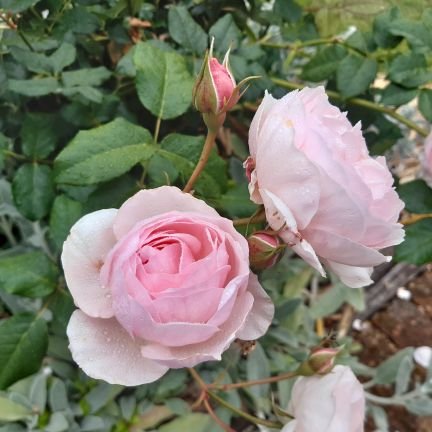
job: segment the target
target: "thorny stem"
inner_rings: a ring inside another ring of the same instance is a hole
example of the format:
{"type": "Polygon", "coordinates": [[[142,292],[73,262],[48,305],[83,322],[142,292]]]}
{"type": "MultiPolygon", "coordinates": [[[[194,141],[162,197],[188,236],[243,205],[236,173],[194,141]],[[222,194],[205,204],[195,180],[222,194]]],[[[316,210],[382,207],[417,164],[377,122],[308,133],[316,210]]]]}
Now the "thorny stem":
{"type": "Polygon", "coordinates": [[[355,52],[364,56],[367,56],[368,53],[365,52],[348,44],[344,41],[339,38],[335,37],[331,37],[329,38],[315,39],[303,42],[291,42],[279,43],[265,42],[260,42],[260,45],[265,47],[281,49],[287,49],[296,50],[311,47],[322,45],[334,45],[336,44],[345,47],[347,50],[355,52]]]}
{"type": "MultiPolygon", "coordinates": [[[[427,131],[419,126],[415,123],[401,115],[392,108],[361,98],[354,98],[344,99],[340,93],[330,90],[326,90],[327,95],[331,98],[343,101],[347,103],[367,108],[379,112],[381,112],[393,118],[424,137],[428,135],[427,131]]],[[[270,78],[275,84],[288,89],[302,89],[304,85],[274,77],[270,78]]]]}
{"type": "Polygon", "coordinates": [[[262,419],[249,414],[237,408],[230,404],[225,400],[213,392],[207,391],[207,394],[221,405],[228,409],[239,416],[255,424],[265,426],[276,429],[279,429],[283,426],[279,422],[275,422],[268,420],[262,419]]]}
{"type": "Polygon", "coordinates": [[[203,398],[203,403],[206,409],[209,414],[218,425],[226,432],[236,432],[232,428],[221,420],[217,415],[211,406],[208,400],[209,399],[203,398]]]}
{"type": "Polygon", "coordinates": [[[186,193],[190,192],[193,188],[201,173],[205,167],[210,155],[214,145],[215,139],[217,134],[217,130],[213,131],[208,130],[207,136],[204,144],[202,152],[200,158],[191,175],[186,185],[182,191],[186,193]]]}
{"type": "Polygon", "coordinates": [[[198,384],[205,394],[209,396],[223,406],[235,414],[249,421],[254,424],[266,426],[272,428],[281,429],[281,424],[267,420],[256,417],[245,412],[237,408],[213,392],[209,391],[209,386],[203,381],[201,377],[194,368],[188,368],[189,372],[193,378],[198,384]]]}
{"type": "Polygon", "coordinates": [[[208,389],[212,389],[225,391],[234,389],[250,387],[252,386],[273,383],[280,381],[289,379],[297,376],[298,375],[296,371],[290,372],[275,376],[269,377],[263,379],[247,381],[229,384],[210,384],[206,385],[208,389]]]}

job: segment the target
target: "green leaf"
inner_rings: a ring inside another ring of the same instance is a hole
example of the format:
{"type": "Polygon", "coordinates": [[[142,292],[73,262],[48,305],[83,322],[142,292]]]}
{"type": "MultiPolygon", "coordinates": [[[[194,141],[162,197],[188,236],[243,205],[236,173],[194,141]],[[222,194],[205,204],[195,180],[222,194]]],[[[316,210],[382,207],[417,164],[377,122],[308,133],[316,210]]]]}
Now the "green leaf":
{"type": "Polygon", "coordinates": [[[37,220],[42,218],[49,213],[51,205],[55,195],[51,168],[45,165],[34,164],[25,164],[20,166],[15,175],[13,180],[12,187],[13,195],[15,203],[19,211],[30,220],[37,220]]]}
{"type": "Polygon", "coordinates": [[[417,96],[418,89],[407,89],[395,84],[391,83],[383,90],[381,102],[386,105],[391,105],[398,106],[403,105],[409,102],[417,96]]]}
{"type": "Polygon", "coordinates": [[[210,416],[202,413],[191,413],[176,419],[158,428],[158,432],[175,432],[184,431],[203,432],[207,432],[212,425],[213,421],[210,416]]]}
{"type": "Polygon", "coordinates": [[[49,404],[53,412],[66,410],[69,406],[68,402],[67,393],[66,387],[63,381],[55,377],[53,377],[51,381],[51,385],[49,391],[49,404]]]}
{"type": "Polygon", "coordinates": [[[0,0],[0,8],[3,9],[8,12],[16,13],[21,12],[33,6],[39,2],[41,0],[0,0]]]}
{"type": "Polygon", "coordinates": [[[421,265],[432,261],[432,219],[426,219],[415,223],[406,227],[405,232],[406,234],[405,241],[396,247],[394,257],[396,261],[400,261],[407,262],[412,264],[421,265]]]}
{"type": "Polygon", "coordinates": [[[419,109],[427,121],[432,122],[432,90],[430,89],[421,89],[419,95],[419,109]]]}
{"type": "Polygon", "coordinates": [[[169,185],[173,184],[177,180],[179,173],[177,169],[172,162],[158,154],[155,154],[150,160],[146,167],[147,174],[149,179],[149,186],[153,188],[158,187],[164,185],[169,185]]]}
{"type": "Polygon", "coordinates": [[[397,373],[395,382],[396,384],[395,389],[395,393],[398,395],[405,393],[408,389],[411,379],[411,374],[414,368],[414,361],[412,355],[408,355],[403,358],[399,366],[397,373]]]}
{"type": "Polygon", "coordinates": [[[72,9],[67,10],[62,17],[60,24],[65,32],[71,31],[75,33],[89,34],[97,31],[100,26],[98,18],[93,14],[89,12],[83,7],[78,5],[74,5],[72,9]]]}
{"type": "Polygon", "coordinates": [[[55,126],[53,117],[51,115],[39,113],[35,114],[31,113],[25,117],[21,131],[21,136],[23,153],[28,156],[34,158],[46,158],[54,149],[59,137],[59,131],[55,126]]]}
{"type": "Polygon", "coordinates": [[[62,71],[66,67],[73,63],[76,57],[76,48],[71,44],[64,42],[60,46],[49,58],[50,63],[53,71],[56,74],[62,71]]]}
{"type": "Polygon", "coordinates": [[[71,97],[79,95],[93,102],[100,104],[103,100],[104,95],[101,91],[93,87],[85,86],[75,86],[71,87],[62,89],[62,93],[67,97],[71,97]]]}
{"type": "Polygon", "coordinates": [[[373,381],[377,384],[390,384],[395,382],[398,372],[403,361],[407,356],[412,358],[413,352],[413,348],[406,348],[400,351],[399,351],[383,362],[377,367],[375,376],[373,381]]]}
{"type": "Polygon", "coordinates": [[[28,49],[17,47],[11,47],[10,51],[13,57],[18,63],[22,65],[29,70],[38,73],[46,73],[51,71],[51,65],[48,57],[44,54],[31,51],[28,49]]]}
{"type": "Polygon", "coordinates": [[[337,87],[344,97],[347,98],[355,96],[365,92],[373,81],[376,75],[378,66],[376,60],[351,54],[347,56],[339,63],[337,71],[337,87]]]}
{"type": "Polygon", "coordinates": [[[415,87],[432,81],[432,70],[428,69],[425,56],[422,54],[411,53],[406,55],[400,55],[394,58],[389,67],[389,78],[394,82],[406,87],[415,87]]]}
{"type": "Polygon", "coordinates": [[[35,251],[13,256],[8,256],[0,259],[0,289],[4,290],[12,294],[34,298],[43,297],[51,293],[56,288],[57,268],[47,256],[40,251],[35,251]]]}
{"type": "MultiPolygon", "coordinates": [[[[248,355],[247,363],[246,364],[247,380],[256,380],[266,378],[270,375],[270,366],[269,361],[266,355],[264,350],[259,342],[255,345],[255,349],[248,355]]],[[[250,393],[255,397],[257,407],[262,407],[263,400],[268,399],[269,384],[262,384],[260,385],[254,386],[249,389],[250,393]]]]}
{"type": "Polygon", "coordinates": [[[225,14],[215,22],[212,26],[209,31],[210,36],[215,38],[215,51],[218,53],[225,53],[230,47],[231,45],[234,50],[239,44],[239,42],[241,35],[241,33],[236,24],[231,14],[225,14]]]}
{"type": "Polygon", "coordinates": [[[197,54],[203,54],[207,47],[207,36],[206,34],[199,24],[196,23],[185,6],[174,6],[169,9],[168,16],[168,31],[172,38],[179,44],[185,48],[197,54]]]}
{"type": "Polygon", "coordinates": [[[59,250],[62,246],[73,224],[79,219],[82,214],[82,204],[69,198],[65,195],[60,195],[55,198],[50,215],[50,236],[59,250]]]}
{"type": "Polygon", "coordinates": [[[24,419],[32,414],[32,411],[28,408],[9,399],[6,396],[0,395],[0,422],[13,422],[24,419]]]}
{"type": "Polygon", "coordinates": [[[296,22],[301,18],[302,14],[302,8],[298,5],[296,1],[292,0],[276,0],[274,3],[273,13],[278,17],[289,22],[296,22]]]}
{"type": "Polygon", "coordinates": [[[155,148],[147,143],[152,142],[151,134],[145,129],[135,125],[121,118],[117,118],[111,122],[99,127],[86,131],[80,131],[76,136],[58,156],[54,164],[55,182],[77,185],[87,185],[106,181],[119,176],[128,171],[139,162],[150,158],[155,153],[155,148]]]}
{"type": "Polygon", "coordinates": [[[432,190],[424,181],[420,180],[416,180],[401,185],[397,188],[400,198],[404,201],[406,210],[412,213],[422,214],[425,213],[432,213],[432,190]]]}
{"type": "Polygon", "coordinates": [[[384,48],[391,48],[397,45],[401,41],[402,37],[395,36],[391,33],[391,29],[393,24],[400,16],[400,12],[398,8],[393,8],[380,14],[376,17],[373,23],[373,36],[375,40],[379,47],[384,48]]]}
{"type": "Polygon", "coordinates": [[[2,366],[0,370],[0,389],[3,389],[20,379],[32,374],[39,370],[44,356],[46,352],[48,339],[46,322],[42,319],[32,315],[23,314],[21,315],[15,315],[11,318],[5,319],[0,322],[0,345],[2,348],[0,351],[0,363],[2,366]]]}
{"type": "Polygon", "coordinates": [[[418,416],[432,416],[432,399],[426,395],[421,395],[421,394],[416,397],[405,400],[405,406],[409,412],[418,416]]]}
{"type": "Polygon", "coordinates": [[[242,183],[237,185],[229,190],[219,198],[215,202],[217,208],[221,209],[225,213],[231,218],[239,218],[251,216],[257,209],[257,206],[250,199],[248,188],[246,183],[242,183]]]}
{"type": "Polygon", "coordinates": [[[99,86],[105,81],[111,77],[111,73],[106,67],[100,66],[101,67],[89,68],[84,68],[77,70],[71,71],[67,71],[62,73],[62,81],[66,87],[72,87],[76,86],[83,87],[88,86],[90,87],[95,86],[99,86]]]}
{"type": "Polygon", "coordinates": [[[52,77],[48,77],[46,78],[38,78],[26,80],[22,80],[10,79],[8,81],[9,90],[16,93],[26,96],[33,97],[37,97],[59,92],[60,89],[58,81],[52,77]]]}
{"type": "Polygon", "coordinates": [[[426,52],[432,48],[432,35],[429,29],[421,22],[416,21],[407,19],[396,19],[392,24],[390,28],[390,32],[395,35],[405,37],[414,51],[421,52],[426,52]]]}
{"type": "Polygon", "coordinates": [[[134,57],[134,62],[137,70],[136,83],[137,91],[141,102],[152,114],[163,119],[167,119],[174,118],[182,114],[189,108],[192,98],[192,94],[193,80],[188,71],[184,57],[174,52],[166,52],[154,47],[148,43],[142,43],[137,45],[134,57]]]}
{"type": "Polygon", "coordinates": [[[336,284],[327,290],[317,298],[313,304],[310,309],[311,316],[315,319],[321,318],[325,316],[329,315],[333,313],[339,309],[345,301],[345,290],[349,289],[340,284],[336,284]]]}
{"type": "Polygon", "coordinates": [[[341,61],[347,54],[347,50],[343,47],[338,45],[327,47],[319,51],[304,67],[302,73],[302,78],[305,80],[315,82],[323,81],[331,78],[336,71],[341,61]]]}

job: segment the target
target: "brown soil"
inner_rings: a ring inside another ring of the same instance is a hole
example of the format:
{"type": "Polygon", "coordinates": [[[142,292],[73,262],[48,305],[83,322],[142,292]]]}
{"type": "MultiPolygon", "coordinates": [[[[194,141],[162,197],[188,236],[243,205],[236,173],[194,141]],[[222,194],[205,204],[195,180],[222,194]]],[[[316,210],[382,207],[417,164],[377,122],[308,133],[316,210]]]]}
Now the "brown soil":
{"type": "MultiPolygon", "coordinates": [[[[374,367],[381,362],[399,350],[411,346],[416,347],[424,345],[432,346],[432,268],[428,268],[404,287],[411,292],[411,300],[404,300],[394,297],[386,305],[376,312],[365,322],[366,326],[362,331],[353,334],[356,340],[362,344],[363,348],[359,356],[361,361],[367,365],[374,367]]],[[[418,417],[411,414],[403,407],[385,407],[387,412],[390,425],[390,432],[432,432],[432,417],[418,417]]],[[[384,386],[377,386],[370,390],[377,395],[387,396],[392,394],[392,389],[384,386]]],[[[365,432],[372,432],[376,431],[372,420],[368,419],[365,432]]],[[[424,378],[425,370],[418,366],[415,370],[414,375],[418,375],[418,378],[424,378]]]]}

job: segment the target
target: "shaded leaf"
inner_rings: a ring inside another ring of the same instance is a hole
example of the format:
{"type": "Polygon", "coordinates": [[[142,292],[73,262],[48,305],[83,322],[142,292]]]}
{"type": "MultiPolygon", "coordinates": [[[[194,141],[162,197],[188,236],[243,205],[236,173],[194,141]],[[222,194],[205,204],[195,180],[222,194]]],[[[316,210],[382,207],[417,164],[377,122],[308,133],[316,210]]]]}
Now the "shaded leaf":
{"type": "Polygon", "coordinates": [[[2,367],[0,370],[0,389],[4,389],[16,381],[29,375],[36,372],[40,367],[47,348],[47,329],[46,322],[41,318],[37,318],[36,316],[23,314],[24,315],[14,315],[13,317],[0,321],[0,345],[2,348],[0,351],[0,363],[2,367]]]}

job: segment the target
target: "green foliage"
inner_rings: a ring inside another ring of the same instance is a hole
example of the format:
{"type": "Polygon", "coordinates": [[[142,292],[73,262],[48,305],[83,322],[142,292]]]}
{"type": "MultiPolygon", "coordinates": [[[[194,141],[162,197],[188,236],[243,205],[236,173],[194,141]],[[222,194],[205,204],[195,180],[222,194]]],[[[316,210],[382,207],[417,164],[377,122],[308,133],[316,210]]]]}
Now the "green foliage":
{"type": "Polygon", "coordinates": [[[57,157],[54,164],[55,179],[56,183],[65,183],[75,185],[86,185],[98,183],[117,177],[126,172],[139,162],[149,158],[154,151],[150,144],[152,140],[150,133],[145,129],[131,124],[122,118],[118,118],[112,122],[89,131],[81,131],[57,157]]]}
{"type": "Polygon", "coordinates": [[[39,251],[35,251],[14,256],[6,257],[0,259],[0,281],[1,289],[13,294],[30,297],[43,297],[51,293],[55,288],[56,282],[56,278],[58,274],[56,266],[49,259],[46,255],[39,251]]]}
{"type": "MultiPolygon", "coordinates": [[[[66,327],[74,306],[61,272],[60,251],[72,225],[84,214],[103,208],[117,208],[138,189],[172,185],[183,188],[199,160],[206,132],[200,115],[191,107],[193,82],[211,37],[215,38],[214,54],[220,59],[231,48],[231,66],[237,82],[250,75],[260,75],[229,114],[205,168],[194,187],[194,194],[228,218],[249,218],[259,207],[251,201],[242,162],[247,158],[247,130],[255,108],[265,89],[279,97],[286,92],[278,78],[289,79],[286,89],[310,83],[324,85],[332,102],[341,106],[353,123],[360,120],[371,154],[381,155],[409,140],[411,124],[400,119],[408,103],[415,100],[426,123],[413,118],[421,132],[432,119],[431,61],[432,37],[432,13],[427,0],[364,0],[290,0],[235,2],[166,2],[135,0],[73,0],[65,3],[51,0],[0,0],[0,8],[12,14],[5,16],[0,31],[0,172],[0,390],[0,432],[31,430],[60,431],[137,430],[221,432],[209,414],[192,412],[190,401],[199,395],[186,370],[172,370],[157,382],[129,389],[89,379],[75,366],[67,346],[66,327]],[[358,30],[345,33],[351,24],[358,30]],[[5,21],[8,16],[17,28],[5,21]]],[[[242,357],[235,343],[219,362],[204,363],[196,368],[207,382],[228,383],[294,371],[320,339],[315,332],[316,321],[337,313],[347,303],[357,311],[365,309],[367,296],[330,279],[323,283],[311,268],[288,252],[275,267],[260,274],[260,281],[277,306],[273,326],[248,356],[242,357]]],[[[412,386],[412,348],[404,349],[374,369],[362,366],[353,359],[357,344],[349,336],[338,341],[346,345],[343,361],[357,366],[375,384],[393,386],[394,394],[389,399],[417,415],[432,415],[431,389],[427,382],[412,386]]],[[[235,407],[276,420],[271,395],[286,409],[294,381],[217,393],[235,407]]],[[[406,241],[396,248],[395,260],[421,264],[432,261],[432,225],[429,217],[406,227],[406,241]]],[[[420,179],[397,187],[409,213],[426,215],[432,212],[432,190],[420,179]]],[[[377,428],[384,431],[389,426],[384,409],[372,403],[369,410],[377,428]]],[[[214,403],[215,413],[228,425],[236,415],[214,403]]],[[[264,224],[237,226],[245,236],[264,224]]]]}
{"type": "Polygon", "coordinates": [[[0,321],[0,343],[2,348],[0,352],[0,360],[2,367],[0,374],[0,389],[4,389],[19,379],[37,371],[40,367],[47,348],[47,326],[45,320],[32,315],[17,314],[10,318],[0,321]]]}
{"type": "Polygon", "coordinates": [[[163,119],[168,119],[177,117],[185,112],[188,108],[192,99],[192,94],[193,80],[188,71],[184,57],[176,53],[164,51],[155,47],[149,43],[142,43],[136,46],[134,61],[137,72],[136,83],[138,95],[142,103],[152,114],[163,119]]]}

